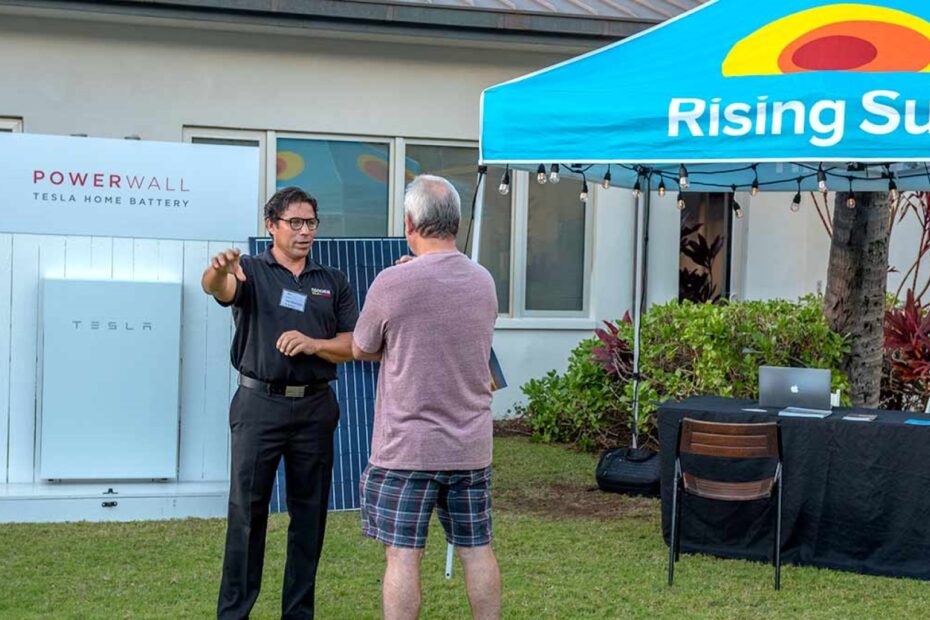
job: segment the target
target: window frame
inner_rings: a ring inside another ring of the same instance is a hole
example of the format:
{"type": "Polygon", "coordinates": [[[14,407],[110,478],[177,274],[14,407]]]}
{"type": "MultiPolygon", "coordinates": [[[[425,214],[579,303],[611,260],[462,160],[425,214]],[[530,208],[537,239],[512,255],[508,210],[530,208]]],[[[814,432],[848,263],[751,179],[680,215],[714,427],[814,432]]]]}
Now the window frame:
{"type": "MultiPolygon", "coordinates": [[[[591,317],[591,288],[593,261],[593,250],[594,214],[596,209],[597,193],[593,183],[589,182],[588,200],[585,204],[584,239],[584,253],[582,267],[582,275],[583,285],[581,310],[531,310],[526,308],[527,260],[528,243],[529,189],[531,181],[530,173],[526,171],[518,171],[516,175],[518,186],[514,189],[522,194],[520,200],[514,200],[517,209],[522,211],[518,219],[520,230],[528,232],[522,236],[520,252],[518,255],[521,262],[515,269],[515,273],[520,274],[521,293],[518,308],[521,313],[513,316],[537,319],[583,319],[591,317]]],[[[562,178],[575,180],[577,175],[571,174],[562,174],[562,178]]]]}
{"type": "MultiPolygon", "coordinates": [[[[518,241],[521,237],[518,232],[519,221],[517,215],[518,193],[515,181],[512,175],[512,182],[510,196],[510,262],[508,296],[508,312],[497,314],[502,318],[513,318],[518,315],[516,300],[518,294],[522,294],[524,287],[522,282],[518,283],[517,258],[518,241]]],[[[486,174],[483,178],[480,186],[478,189],[475,210],[481,209],[483,215],[483,204],[484,194],[487,190],[490,183],[490,191],[494,191],[495,180],[486,174]]],[[[480,247],[480,233],[476,227],[476,231],[472,236],[473,247],[480,247]]],[[[526,230],[524,221],[524,226],[522,230],[526,230]]],[[[480,261],[480,252],[478,256],[480,261]]],[[[525,235],[521,236],[525,239],[525,235]]]]}
{"type": "MultiPolygon", "coordinates": [[[[405,166],[398,164],[406,161],[407,146],[430,146],[474,149],[476,153],[476,168],[479,145],[476,141],[448,139],[434,139],[395,137],[395,147],[398,157],[392,160],[399,163],[394,167],[394,175],[392,175],[394,202],[397,206],[392,222],[394,236],[404,236],[404,195],[406,187],[405,166]]],[[[480,194],[477,201],[481,200],[480,194]]]]}
{"type": "MultiPolygon", "coordinates": [[[[353,142],[368,142],[387,145],[389,158],[387,230],[384,235],[397,237],[404,236],[403,202],[406,185],[405,168],[408,146],[431,146],[474,149],[477,153],[480,144],[473,140],[409,137],[368,134],[356,134],[228,128],[185,124],[182,129],[182,141],[192,143],[195,138],[245,140],[258,141],[261,161],[259,183],[257,235],[265,234],[262,206],[276,190],[277,138],[353,142]]],[[[598,193],[591,183],[588,201],[585,209],[582,310],[530,310],[526,307],[529,189],[534,177],[529,171],[512,169],[510,239],[509,312],[499,314],[497,327],[503,329],[592,329],[594,324],[592,316],[592,290],[594,251],[594,231],[598,193]]],[[[477,196],[476,209],[482,206],[485,191],[494,191],[497,180],[486,175],[477,196]]],[[[566,171],[565,177],[574,179],[578,176],[566,171]]],[[[474,231],[472,241],[479,237],[474,231]]],[[[0,118],[0,128],[5,119],[0,118]]]]}
{"type": "MultiPolygon", "coordinates": [[[[184,125],[182,129],[182,141],[193,144],[195,139],[199,138],[206,139],[254,141],[258,141],[259,155],[258,206],[256,229],[256,235],[261,236],[265,234],[264,216],[264,206],[270,194],[268,194],[267,177],[269,168],[267,150],[268,131],[260,130],[234,129],[184,125]]],[[[273,172],[277,168],[272,165],[270,168],[273,172]]]]}
{"type": "Polygon", "coordinates": [[[23,133],[24,125],[22,117],[0,117],[0,130],[13,133],[23,133]]]}

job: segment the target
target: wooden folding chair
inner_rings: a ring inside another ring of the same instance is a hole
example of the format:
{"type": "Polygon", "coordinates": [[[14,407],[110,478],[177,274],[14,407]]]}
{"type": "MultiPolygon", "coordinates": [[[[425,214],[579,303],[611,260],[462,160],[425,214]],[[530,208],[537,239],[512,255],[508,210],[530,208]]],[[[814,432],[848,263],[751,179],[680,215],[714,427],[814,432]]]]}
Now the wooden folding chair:
{"type": "Polygon", "coordinates": [[[780,427],[777,422],[765,423],[717,423],[685,418],[680,421],[676,451],[669,550],[668,583],[670,587],[673,582],[674,563],[680,558],[681,532],[681,505],[685,494],[712,500],[731,502],[742,502],[776,498],[777,504],[773,558],[775,573],[774,585],[776,590],[780,590],[782,499],[782,455],[780,427]],[[777,460],[773,476],[745,482],[725,482],[701,478],[683,470],[680,457],[683,454],[722,458],[770,459],[777,460]]]}

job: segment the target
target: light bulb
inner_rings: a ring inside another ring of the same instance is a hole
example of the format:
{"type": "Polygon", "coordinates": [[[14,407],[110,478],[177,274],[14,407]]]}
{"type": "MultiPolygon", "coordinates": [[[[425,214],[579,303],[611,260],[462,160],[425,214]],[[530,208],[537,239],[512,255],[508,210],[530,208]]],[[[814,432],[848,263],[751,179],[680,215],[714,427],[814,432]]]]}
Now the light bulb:
{"type": "Polygon", "coordinates": [[[756,197],[759,192],[759,183],[757,177],[753,182],[751,188],[751,195],[756,197]]]}
{"type": "Polygon", "coordinates": [[[550,166],[549,181],[554,184],[558,183],[560,179],[559,176],[559,171],[560,169],[559,164],[553,164],[550,166]]]}
{"type": "Polygon", "coordinates": [[[505,196],[509,194],[510,190],[510,178],[509,169],[505,171],[498,189],[500,194],[505,196]]]}
{"type": "Polygon", "coordinates": [[[677,201],[677,206],[679,210],[684,210],[686,206],[686,202],[683,193],[679,192],[678,194],[677,201]]]}
{"type": "Polygon", "coordinates": [[[641,193],[642,193],[641,188],[641,184],[638,178],[633,187],[633,194],[636,198],[640,197],[641,193]]]}
{"type": "Polygon", "coordinates": [[[828,190],[826,175],[821,163],[817,173],[818,184],[818,188],[821,193],[826,194],[828,190]]]}
{"type": "Polygon", "coordinates": [[[800,210],[801,202],[801,194],[799,191],[794,197],[789,209],[793,212],[797,212],[800,210]]]}
{"type": "Polygon", "coordinates": [[[602,185],[604,189],[609,189],[611,184],[611,173],[609,169],[608,170],[605,174],[602,185]]]}
{"type": "Polygon", "coordinates": [[[743,210],[739,203],[734,200],[732,204],[733,213],[737,219],[741,219],[744,214],[743,210]]]}
{"type": "Polygon", "coordinates": [[[545,166],[542,164],[540,164],[537,169],[537,180],[538,184],[542,185],[546,184],[547,180],[547,176],[545,166]]]}
{"type": "Polygon", "coordinates": [[[679,169],[679,185],[682,190],[687,189],[689,185],[688,172],[686,167],[682,164],[679,169]]]}
{"type": "Polygon", "coordinates": [[[658,187],[658,193],[660,197],[664,197],[666,193],[666,187],[664,183],[664,179],[659,181],[661,182],[660,183],[658,187]]]}
{"type": "Polygon", "coordinates": [[[856,200],[855,195],[851,193],[847,199],[846,206],[851,209],[852,209],[856,207],[856,200]]]}
{"type": "Polygon", "coordinates": [[[586,203],[588,198],[588,187],[586,181],[583,182],[582,190],[579,196],[579,198],[582,203],[586,203]]]}

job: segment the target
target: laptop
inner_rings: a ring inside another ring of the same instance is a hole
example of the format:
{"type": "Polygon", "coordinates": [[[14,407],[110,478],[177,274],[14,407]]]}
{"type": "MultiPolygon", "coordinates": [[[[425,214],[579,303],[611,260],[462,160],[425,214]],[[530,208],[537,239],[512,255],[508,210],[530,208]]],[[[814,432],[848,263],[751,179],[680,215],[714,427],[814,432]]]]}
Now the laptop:
{"type": "Polygon", "coordinates": [[[759,402],[761,407],[786,408],[784,415],[801,415],[808,413],[814,417],[825,417],[817,413],[829,414],[831,410],[831,371],[827,369],[795,368],[790,367],[760,366],[759,371],[759,402]]]}

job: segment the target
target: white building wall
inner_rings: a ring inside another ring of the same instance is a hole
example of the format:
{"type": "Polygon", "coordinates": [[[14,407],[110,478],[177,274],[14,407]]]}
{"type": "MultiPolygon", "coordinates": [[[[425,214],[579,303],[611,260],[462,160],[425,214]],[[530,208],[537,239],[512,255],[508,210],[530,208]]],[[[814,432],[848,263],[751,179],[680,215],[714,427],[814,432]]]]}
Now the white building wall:
{"type": "Polygon", "coordinates": [[[648,248],[647,283],[647,303],[652,304],[663,304],[678,297],[679,280],[681,213],[677,207],[677,193],[671,192],[660,198],[656,192],[652,195],[650,209],[650,235],[648,248]]]}
{"type": "Polygon", "coordinates": [[[818,281],[822,288],[825,282],[829,247],[829,238],[819,221],[809,195],[802,194],[802,208],[798,213],[791,212],[789,208],[793,194],[773,192],[760,194],[744,202],[747,234],[746,241],[746,265],[739,297],[744,299],[795,298],[806,293],[817,292],[818,281]]]}
{"type": "MultiPolygon", "coordinates": [[[[889,252],[889,263],[896,268],[897,272],[888,273],[888,289],[890,293],[895,293],[920,251],[922,226],[916,214],[911,211],[906,214],[904,218],[894,224],[889,252]]],[[[918,295],[926,285],[930,271],[930,256],[924,260],[917,272],[916,287],[918,295]]],[[[903,302],[905,296],[905,289],[914,285],[913,274],[906,278],[906,282],[900,293],[900,298],[903,302]]],[[[924,295],[924,301],[930,301],[930,297],[924,295]]]]}
{"type": "Polygon", "coordinates": [[[25,132],[57,134],[85,133],[99,137],[140,136],[144,139],[178,141],[184,125],[308,132],[477,140],[479,94],[484,88],[562,60],[560,55],[459,47],[406,44],[266,33],[230,32],[119,24],[7,17],[0,21],[0,82],[0,115],[25,116],[25,132]]]}
{"type": "MultiPolygon", "coordinates": [[[[740,298],[753,299],[783,298],[794,299],[805,294],[825,292],[831,240],[817,212],[810,193],[802,193],[802,203],[800,211],[796,213],[789,211],[793,193],[770,192],[760,194],[750,200],[746,193],[747,214],[745,218],[748,231],[746,236],[747,258],[744,267],[745,278],[740,298]]],[[[888,275],[888,292],[895,292],[902,277],[914,260],[919,250],[921,225],[914,213],[909,213],[904,219],[894,225],[889,251],[889,264],[900,272],[888,275]]],[[[917,286],[922,287],[930,274],[930,260],[923,267],[917,286]]],[[[827,197],[832,211],[834,196],[831,192],[827,197]]],[[[818,193],[817,200],[823,209],[823,202],[818,193]]]]}

